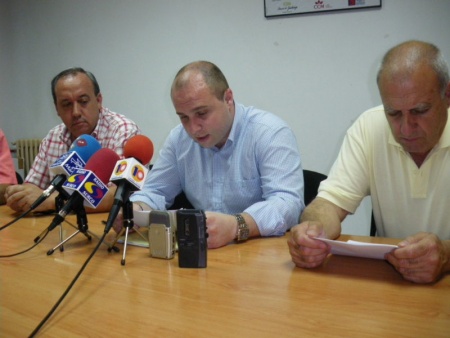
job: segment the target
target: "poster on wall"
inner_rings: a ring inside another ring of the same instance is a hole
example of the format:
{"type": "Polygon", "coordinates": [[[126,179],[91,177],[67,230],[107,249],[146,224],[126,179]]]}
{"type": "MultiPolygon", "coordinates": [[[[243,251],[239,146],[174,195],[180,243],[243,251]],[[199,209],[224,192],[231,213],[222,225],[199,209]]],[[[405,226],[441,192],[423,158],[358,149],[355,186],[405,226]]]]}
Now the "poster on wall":
{"type": "Polygon", "coordinates": [[[288,15],[325,12],[356,9],[368,8],[381,7],[381,0],[292,0],[288,1],[284,0],[264,0],[265,6],[265,17],[281,16],[288,15]]]}

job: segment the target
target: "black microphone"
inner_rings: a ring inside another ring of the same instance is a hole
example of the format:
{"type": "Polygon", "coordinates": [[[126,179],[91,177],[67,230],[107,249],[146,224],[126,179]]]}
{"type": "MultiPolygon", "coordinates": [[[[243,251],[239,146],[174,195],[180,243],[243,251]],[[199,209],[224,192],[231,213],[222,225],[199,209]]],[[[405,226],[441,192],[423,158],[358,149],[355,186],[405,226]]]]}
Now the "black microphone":
{"type": "Polygon", "coordinates": [[[90,207],[96,208],[101,202],[108,191],[106,183],[114,168],[115,162],[120,158],[112,149],[103,148],[96,152],[87,163],[85,169],[77,169],[73,175],[68,178],[62,187],[71,195],[67,202],[54,218],[48,229],[49,232],[61,223],[69,212],[83,206],[83,202],[90,207]]]}
{"type": "Polygon", "coordinates": [[[114,202],[108,217],[105,228],[105,233],[109,232],[124,202],[128,200],[131,193],[142,188],[144,184],[146,175],[149,170],[144,166],[149,163],[153,155],[154,150],[152,141],[147,137],[143,135],[137,135],[130,138],[124,145],[124,155],[125,159],[117,161],[115,168],[111,176],[110,181],[116,184],[117,188],[114,199],[114,202]]]}
{"type": "Polygon", "coordinates": [[[46,190],[44,190],[40,197],[36,199],[30,207],[30,210],[33,210],[41,204],[56,190],[66,199],[69,197],[65,190],[61,188],[67,177],[73,174],[76,169],[84,168],[86,163],[94,153],[98,151],[101,147],[100,143],[93,137],[89,135],[81,135],[73,142],[68,152],[64,154],[50,166],[50,174],[56,175],[46,190]]]}

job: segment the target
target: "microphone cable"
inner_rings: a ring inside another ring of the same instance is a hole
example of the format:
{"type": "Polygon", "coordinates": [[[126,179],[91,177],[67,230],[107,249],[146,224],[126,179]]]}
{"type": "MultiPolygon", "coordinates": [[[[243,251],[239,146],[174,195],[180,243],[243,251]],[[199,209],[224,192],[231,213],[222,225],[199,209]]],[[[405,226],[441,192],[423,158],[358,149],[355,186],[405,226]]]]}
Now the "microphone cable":
{"type": "MultiPolygon", "coordinates": [[[[39,236],[34,239],[34,243],[35,242],[32,246],[27,249],[24,250],[13,254],[5,255],[0,255],[0,258],[5,258],[17,256],[21,254],[25,253],[31,250],[43,241],[49,233],[50,231],[48,227],[39,235],[39,236]]],[[[64,221],[73,227],[75,226],[67,220],[64,221]]]]}
{"type": "Polygon", "coordinates": [[[0,226],[0,231],[8,227],[16,222],[21,219],[28,215],[33,209],[29,208],[27,211],[23,213],[19,216],[6,224],[1,227],[0,226]]]}
{"type": "MultiPolygon", "coordinates": [[[[0,231],[8,227],[26,216],[34,210],[35,209],[30,207],[29,209],[20,215],[16,218],[11,221],[0,227],[0,231]]],[[[51,210],[47,211],[37,212],[35,216],[44,215],[55,214],[55,212],[54,210],[51,210]]]]}
{"type": "Polygon", "coordinates": [[[65,298],[72,288],[92,258],[98,250],[100,246],[104,240],[108,232],[104,232],[98,243],[94,249],[72,281],[66,289],[62,295],[52,308],[39,324],[38,324],[34,330],[29,336],[30,338],[35,336],[38,332],[51,316],[65,298]]]}
{"type": "Polygon", "coordinates": [[[32,246],[27,249],[24,250],[13,254],[5,255],[0,255],[0,258],[5,258],[17,256],[21,254],[25,253],[31,250],[43,241],[49,233],[49,232],[48,228],[40,238],[39,240],[35,242],[32,246]]]}

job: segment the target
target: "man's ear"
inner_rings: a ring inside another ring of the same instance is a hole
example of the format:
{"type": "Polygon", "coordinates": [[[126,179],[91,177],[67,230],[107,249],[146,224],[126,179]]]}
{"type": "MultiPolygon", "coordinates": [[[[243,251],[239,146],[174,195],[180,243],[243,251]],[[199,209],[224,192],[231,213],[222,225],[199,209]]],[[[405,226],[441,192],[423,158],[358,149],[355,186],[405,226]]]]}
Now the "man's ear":
{"type": "Polygon", "coordinates": [[[226,103],[230,105],[233,104],[234,100],[233,97],[233,93],[231,89],[229,88],[225,91],[224,98],[226,103]]]}
{"type": "Polygon", "coordinates": [[[96,98],[99,108],[99,110],[102,106],[102,95],[103,94],[99,93],[96,98]]]}

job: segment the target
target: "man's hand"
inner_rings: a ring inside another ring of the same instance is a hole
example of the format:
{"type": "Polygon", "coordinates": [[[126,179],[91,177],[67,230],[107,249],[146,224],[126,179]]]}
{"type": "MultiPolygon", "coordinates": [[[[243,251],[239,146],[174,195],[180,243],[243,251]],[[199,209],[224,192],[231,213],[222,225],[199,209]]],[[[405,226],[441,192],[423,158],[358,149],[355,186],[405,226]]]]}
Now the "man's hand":
{"type": "MultiPolygon", "coordinates": [[[[33,184],[25,183],[21,185],[13,185],[8,187],[5,194],[6,200],[6,204],[12,209],[19,212],[24,212],[30,209],[31,205],[40,197],[43,192],[40,188],[33,184]]],[[[56,194],[48,197],[42,204],[37,207],[34,211],[46,211],[55,209],[55,200],[56,194]]]]}
{"type": "MultiPolygon", "coordinates": [[[[113,230],[118,234],[122,231],[123,227],[123,216],[122,209],[121,209],[118,214],[115,220],[114,221],[113,226],[113,230]]],[[[133,203],[133,210],[141,210],[139,209],[140,208],[136,209],[133,203]]]]}
{"type": "Polygon", "coordinates": [[[326,236],[322,225],[318,222],[307,221],[293,227],[291,230],[291,236],[287,241],[292,260],[298,267],[305,268],[313,268],[319,266],[323,263],[330,252],[330,247],[324,242],[314,239],[314,237],[326,238],[326,236]]]}
{"type": "Polygon", "coordinates": [[[226,245],[233,241],[236,237],[237,229],[237,222],[235,216],[231,215],[214,212],[205,212],[208,237],[207,241],[209,249],[218,248],[226,245]]]}
{"type": "Polygon", "coordinates": [[[405,279],[417,283],[428,283],[435,282],[444,272],[449,271],[450,267],[449,259],[450,255],[450,241],[441,241],[436,235],[422,232],[409,237],[398,244],[399,248],[386,255],[386,258],[405,279]]]}
{"type": "MultiPolygon", "coordinates": [[[[113,224],[113,230],[118,234],[122,231],[123,227],[123,213],[121,208],[113,224]]],[[[151,210],[150,206],[142,202],[134,202],[133,205],[133,211],[136,211],[151,210]]],[[[130,229],[129,228],[129,232],[133,232],[134,230],[139,228],[139,225],[138,225],[134,223],[134,228],[130,229]]]]}

